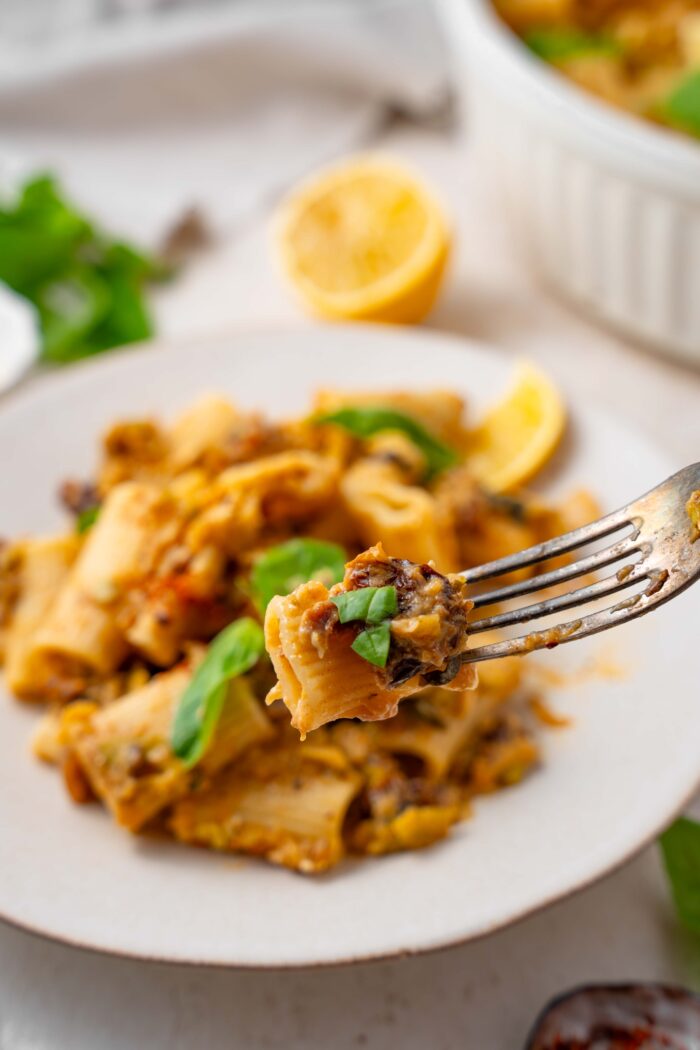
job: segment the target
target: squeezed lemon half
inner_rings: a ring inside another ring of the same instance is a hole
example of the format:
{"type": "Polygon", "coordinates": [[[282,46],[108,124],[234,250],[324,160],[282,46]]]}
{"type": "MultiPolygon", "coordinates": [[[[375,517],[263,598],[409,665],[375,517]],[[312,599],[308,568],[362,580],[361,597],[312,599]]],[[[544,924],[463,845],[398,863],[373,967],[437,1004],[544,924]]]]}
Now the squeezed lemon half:
{"type": "Polygon", "coordinates": [[[278,241],[284,269],[306,306],[316,314],[331,319],[402,323],[418,323],[430,311],[439,290],[450,250],[450,238],[443,212],[426,187],[400,164],[378,157],[359,157],[325,171],[293,191],[281,209],[278,221],[278,241]]]}

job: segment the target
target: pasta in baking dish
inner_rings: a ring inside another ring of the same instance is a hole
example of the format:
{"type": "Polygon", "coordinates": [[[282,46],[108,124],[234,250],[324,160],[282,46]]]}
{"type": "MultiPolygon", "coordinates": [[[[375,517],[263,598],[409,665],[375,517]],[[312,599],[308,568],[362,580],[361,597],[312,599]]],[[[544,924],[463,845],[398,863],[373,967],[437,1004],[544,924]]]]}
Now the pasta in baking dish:
{"type": "Polygon", "coordinates": [[[695,138],[700,138],[700,0],[493,0],[495,9],[533,53],[580,87],[607,103],[656,124],[695,138]]]}
{"type": "Polygon", "coordinates": [[[60,768],[67,790],[77,803],[101,802],[119,824],[133,832],[154,830],[189,844],[250,854],[304,872],[321,872],[349,855],[373,855],[428,846],[468,814],[473,796],[518,783],[539,761],[537,734],[544,707],[513,657],[485,665],[479,677],[463,659],[471,605],[460,569],[513,551],[596,517],[599,508],[583,492],[554,507],[524,494],[493,495],[469,473],[469,425],[462,400],[450,391],[357,393],[321,390],[307,414],[279,422],[237,407],[220,395],[204,395],[170,424],[147,418],[117,422],[104,435],[94,479],[64,482],[59,494],[73,521],[60,536],[7,540],[0,545],[0,646],[8,689],[22,702],[45,705],[32,742],[35,756],[60,768]]]}

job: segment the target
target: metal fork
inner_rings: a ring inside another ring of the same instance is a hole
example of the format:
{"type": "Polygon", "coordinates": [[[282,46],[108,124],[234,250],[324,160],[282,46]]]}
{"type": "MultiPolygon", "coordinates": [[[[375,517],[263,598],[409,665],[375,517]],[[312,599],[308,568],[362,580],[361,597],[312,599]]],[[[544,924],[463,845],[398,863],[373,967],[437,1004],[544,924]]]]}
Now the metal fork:
{"type": "Polygon", "coordinates": [[[471,621],[470,634],[528,623],[564,610],[578,608],[646,581],[646,587],[613,605],[539,631],[469,649],[462,655],[465,662],[477,662],[505,656],[517,655],[574,641],[628,622],[656,608],[683,591],[700,577],[700,543],[685,507],[693,492],[700,489],[700,462],[683,469],[635,501],[597,521],[523,551],[468,570],[462,574],[470,585],[490,580],[576,550],[598,540],[610,537],[612,542],[600,550],[557,569],[477,594],[473,599],[476,609],[535,593],[610,566],[633,555],[642,555],[633,563],[627,563],[596,582],[531,604],[471,621]]]}

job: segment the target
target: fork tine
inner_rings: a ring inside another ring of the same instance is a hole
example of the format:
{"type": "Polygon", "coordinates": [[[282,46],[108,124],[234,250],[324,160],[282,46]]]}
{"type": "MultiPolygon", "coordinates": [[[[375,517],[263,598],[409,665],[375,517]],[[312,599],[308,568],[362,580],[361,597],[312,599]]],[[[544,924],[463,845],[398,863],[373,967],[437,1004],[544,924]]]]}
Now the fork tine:
{"type": "Polygon", "coordinates": [[[630,535],[622,540],[594,554],[562,567],[476,596],[472,599],[475,609],[524,595],[574,579],[604,567],[641,550],[640,546],[630,535]]]}
{"type": "Polygon", "coordinates": [[[652,571],[640,564],[631,568],[628,574],[618,573],[585,587],[573,590],[544,601],[472,621],[469,627],[469,633],[478,633],[488,630],[505,627],[538,619],[558,611],[583,605],[629,587],[651,576],[652,571]]]}
{"type": "Polygon", "coordinates": [[[463,662],[475,663],[491,659],[515,655],[522,655],[546,648],[550,649],[569,642],[587,637],[625,623],[643,615],[674,597],[693,583],[697,577],[697,573],[690,575],[680,584],[674,581],[673,585],[665,587],[669,575],[661,571],[655,571],[649,586],[643,593],[634,595],[616,604],[583,617],[540,632],[535,632],[467,650],[463,655],[463,662]]]}
{"type": "Polygon", "coordinates": [[[631,524],[627,507],[623,508],[596,521],[558,537],[533,546],[522,551],[467,570],[462,574],[470,584],[478,582],[524,568],[559,555],[564,554],[593,541],[603,538],[631,524]]]}

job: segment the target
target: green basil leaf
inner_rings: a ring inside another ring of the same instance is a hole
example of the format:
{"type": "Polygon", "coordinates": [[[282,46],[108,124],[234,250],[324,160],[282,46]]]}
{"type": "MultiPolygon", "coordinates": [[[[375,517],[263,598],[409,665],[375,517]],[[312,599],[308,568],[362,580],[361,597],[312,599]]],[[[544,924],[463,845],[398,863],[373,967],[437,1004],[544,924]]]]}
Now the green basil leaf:
{"type": "Polygon", "coordinates": [[[112,347],[148,338],[153,332],[153,324],[146,305],[145,288],[148,282],[164,279],[170,272],[157,260],[120,241],[113,240],[101,232],[71,204],[65,200],[56,181],[48,174],[28,181],[15,201],[0,203],[0,279],[37,306],[41,320],[44,359],[55,363],[65,363],[112,347]]]}
{"type": "Polygon", "coordinates": [[[205,753],[210,743],[225,701],[230,680],[242,675],[255,665],[264,651],[264,638],[262,629],[256,621],[248,617],[237,620],[227,627],[211,642],[206,656],[182,695],[175,713],[171,731],[171,744],[173,752],[189,767],[197,763],[205,753]]]}
{"type": "Polygon", "coordinates": [[[92,226],[61,200],[54,182],[48,177],[40,177],[26,183],[17,201],[0,208],[0,278],[21,294],[30,295],[31,290],[63,270],[72,267],[81,245],[92,236],[92,226]]]}
{"type": "Polygon", "coordinates": [[[320,424],[334,424],[342,427],[357,437],[365,439],[381,432],[390,431],[399,431],[409,438],[423,454],[426,460],[428,475],[431,477],[459,462],[459,457],[456,451],[441,442],[413,418],[393,409],[376,406],[348,406],[335,411],[314,417],[314,422],[320,424]]]}
{"type": "Polygon", "coordinates": [[[377,624],[396,613],[398,607],[396,587],[389,585],[380,588],[374,587],[365,587],[347,591],[341,594],[332,596],[330,600],[336,605],[341,625],[353,621],[361,621],[373,624],[377,624]]]}
{"type": "Polygon", "coordinates": [[[81,512],[77,517],[76,522],[76,532],[81,535],[88,531],[93,526],[99,515],[101,509],[99,505],[94,505],[81,512]]]}
{"type": "Polygon", "coordinates": [[[385,667],[388,659],[391,637],[390,624],[386,621],[362,631],[355,639],[352,645],[352,649],[365,660],[378,667],[385,667]]]}
{"type": "Polygon", "coordinates": [[[532,29],[523,35],[524,42],[531,51],[546,62],[555,63],[588,55],[616,56],[622,53],[622,49],[615,39],[606,34],[588,32],[570,27],[552,26],[532,29]]]}
{"type": "Polygon", "coordinates": [[[256,560],[251,573],[251,584],[257,607],[263,615],[272,597],[279,595],[287,595],[300,585],[313,579],[322,581],[327,587],[342,581],[347,556],[343,548],[336,544],[309,538],[295,538],[267,550],[256,560]]]}
{"type": "Polygon", "coordinates": [[[672,893],[677,912],[684,925],[693,932],[700,933],[700,823],[686,818],[680,818],[673,823],[659,839],[667,873],[670,881],[672,893]]]}
{"type": "Polygon", "coordinates": [[[76,346],[81,346],[110,308],[110,290],[100,276],[85,267],[42,285],[36,292],[35,301],[39,309],[44,339],[44,356],[47,361],[60,362],[71,357],[76,346]]]}
{"type": "Polygon", "coordinates": [[[127,278],[117,273],[107,275],[110,299],[108,310],[83,345],[81,356],[99,352],[113,346],[122,345],[147,339],[153,334],[154,328],[143,292],[127,278]]]}
{"type": "Polygon", "coordinates": [[[659,110],[661,117],[671,124],[696,136],[700,136],[700,70],[696,70],[683,79],[680,83],[660,105],[659,110]]]}

